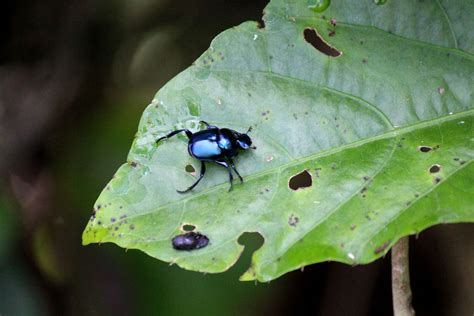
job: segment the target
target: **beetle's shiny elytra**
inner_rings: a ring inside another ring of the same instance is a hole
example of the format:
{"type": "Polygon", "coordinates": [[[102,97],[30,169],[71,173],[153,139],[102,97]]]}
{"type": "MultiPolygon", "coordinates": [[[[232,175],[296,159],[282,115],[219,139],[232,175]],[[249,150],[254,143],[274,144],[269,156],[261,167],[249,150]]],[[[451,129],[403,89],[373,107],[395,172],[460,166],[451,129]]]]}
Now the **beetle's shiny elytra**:
{"type": "Polygon", "coordinates": [[[172,245],[174,249],[179,250],[184,250],[188,251],[205,247],[208,245],[209,241],[208,237],[197,232],[190,232],[175,236],[172,240],[172,245]]]}
{"type": "Polygon", "coordinates": [[[236,168],[232,158],[238,155],[238,150],[257,149],[252,144],[251,138],[247,134],[251,131],[251,127],[246,133],[240,133],[234,130],[226,128],[220,128],[201,121],[206,127],[206,129],[195,133],[193,133],[187,129],[176,130],[161,138],[156,141],[157,143],[164,139],[167,139],[179,133],[184,132],[189,140],[188,147],[188,151],[191,156],[201,161],[201,169],[199,178],[194,184],[184,191],[177,191],[180,193],[186,193],[193,189],[201,180],[205,173],[205,162],[213,162],[224,167],[228,170],[230,185],[229,192],[232,188],[233,176],[231,168],[237,175],[242,183],[243,180],[236,168]]]}

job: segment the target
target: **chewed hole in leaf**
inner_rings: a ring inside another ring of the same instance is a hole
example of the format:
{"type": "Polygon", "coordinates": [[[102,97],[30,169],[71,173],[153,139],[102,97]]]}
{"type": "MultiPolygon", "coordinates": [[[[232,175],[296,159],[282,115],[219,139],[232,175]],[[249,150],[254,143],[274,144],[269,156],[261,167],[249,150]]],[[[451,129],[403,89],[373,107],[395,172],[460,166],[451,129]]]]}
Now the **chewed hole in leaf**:
{"type": "Polygon", "coordinates": [[[322,37],[318,34],[316,30],[312,28],[306,28],[303,33],[304,37],[304,39],[316,49],[322,53],[328,56],[333,57],[338,57],[343,54],[342,53],[342,52],[334,48],[324,41],[322,37]]]}
{"type": "Polygon", "coordinates": [[[431,151],[432,149],[432,147],[426,146],[419,146],[418,148],[420,152],[426,153],[431,151]]]}
{"type": "Polygon", "coordinates": [[[441,170],[441,166],[437,164],[432,165],[429,169],[429,172],[432,173],[437,173],[441,170]]]}
{"type": "Polygon", "coordinates": [[[254,246],[258,249],[259,248],[263,245],[264,241],[264,239],[262,235],[258,232],[244,232],[244,233],[240,235],[237,241],[241,245],[247,246],[250,245],[254,246]]]}
{"type": "Polygon", "coordinates": [[[185,170],[186,172],[191,174],[194,175],[196,174],[196,171],[194,167],[190,164],[189,164],[185,166],[185,170]]]}
{"type": "Polygon", "coordinates": [[[307,188],[312,186],[312,177],[310,173],[306,170],[303,171],[291,177],[288,184],[290,189],[295,191],[299,189],[307,188]]]}
{"type": "Polygon", "coordinates": [[[193,231],[196,227],[195,225],[189,224],[184,224],[183,226],[182,224],[181,230],[184,231],[188,232],[193,231]]]}

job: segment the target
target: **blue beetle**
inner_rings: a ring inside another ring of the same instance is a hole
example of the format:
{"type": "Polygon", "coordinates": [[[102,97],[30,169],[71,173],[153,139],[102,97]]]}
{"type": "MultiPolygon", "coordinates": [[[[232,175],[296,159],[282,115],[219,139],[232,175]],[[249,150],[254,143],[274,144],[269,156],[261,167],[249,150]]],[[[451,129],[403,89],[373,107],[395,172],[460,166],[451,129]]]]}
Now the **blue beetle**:
{"type": "Polygon", "coordinates": [[[155,142],[159,143],[162,139],[167,139],[179,133],[184,132],[189,140],[188,147],[188,151],[191,156],[201,161],[201,168],[200,175],[197,181],[184,191],[177,190],[178,193],[186,193],[193,189],[201,180],[205,173],[205,162],[214,162],[228,169],[230,185],[229,191],[232,191],[233,174],[232,176],[231,167],[235,172],[242,183],[244,181],[235,166],[232,158],[238,155],[238,150],[256,149],[252,144],[251,138],[247,134],[252,130],[251,126],[246,133],[240,133],[234,130],[226,128],[221,128],[211,125],[203,121],[199,121],[206,126],[205,130],[200,131],[193,133],[187,129],[182,129],[176,130],[160,138],[155,142]]]}

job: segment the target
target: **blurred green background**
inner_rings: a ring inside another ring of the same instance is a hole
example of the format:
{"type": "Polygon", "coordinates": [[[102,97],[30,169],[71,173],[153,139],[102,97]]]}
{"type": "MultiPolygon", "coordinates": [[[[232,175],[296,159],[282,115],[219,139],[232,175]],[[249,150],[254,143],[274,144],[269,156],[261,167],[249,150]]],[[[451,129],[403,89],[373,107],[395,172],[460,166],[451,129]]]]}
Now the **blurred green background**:
{"type": "MultiPolygon", "coordinates": [[[[105,0],[101,1],[71,0],[19,1],[5,0],[0,16],[0,315],[265,315],[390,315],[392,310],[390,286],[390,257],[366,266],[351,267],[336,263],[323,263],[290,273],[268,284],[242,283],[237,279],[249,265],[251,253],[263,242],[250,233],[240,241],[248,247],[239,262],[225,274],[209,275],[186,271],[153,259],[138,251],[126,251],[110,244],[81,247],[81,234],[91,214],[94,201],[120,164],[124,162],[143,110],[161,86],[192,63],[209,45],[210,41],[220,32],[247,20],[260,20],[267,1],[190,0],[185,2],[166,0],[105,0]]],[[[474,224],[437,226],[411,240],[411,266],[415,308],[419,315],[471,315],[474,311],[474,224]]]]}

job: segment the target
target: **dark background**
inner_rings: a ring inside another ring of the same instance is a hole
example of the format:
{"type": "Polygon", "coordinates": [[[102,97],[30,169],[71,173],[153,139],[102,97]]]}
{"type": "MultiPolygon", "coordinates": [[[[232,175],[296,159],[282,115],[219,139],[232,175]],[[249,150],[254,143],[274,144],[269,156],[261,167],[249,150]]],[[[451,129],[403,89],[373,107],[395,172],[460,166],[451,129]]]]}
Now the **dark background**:
{"type": "MultiPolygon", "coordinates": [[[[259,20],[266,1],[173,0],[29,1],[3,0],[0,12],[0,315],[209,315],[388,315],[392,314],[389,257],[365,266],[352,267],[336,263],[321,263],[290,273],[268,284],[242,283],[237,278],[249,265],[251,252],[258,248],[258,240],[249,235],[243,242],[248,246],[241,260],[225,274],[207,275],[182,270],[153,259],[138,251],[127,251],[111,244],[81,247],[81,234],[89,218],[94,201],[120,164],[126,159],[141,113],[159,88],[196,59],[219,32],[247,20],[259,20]]],[[[411,269],[415,308],[418,315],[472,315],[474,311],[474,232],[472,224],[437,226],[411,239],[411,269]]]]}

